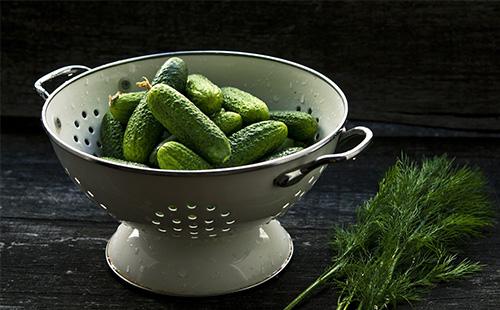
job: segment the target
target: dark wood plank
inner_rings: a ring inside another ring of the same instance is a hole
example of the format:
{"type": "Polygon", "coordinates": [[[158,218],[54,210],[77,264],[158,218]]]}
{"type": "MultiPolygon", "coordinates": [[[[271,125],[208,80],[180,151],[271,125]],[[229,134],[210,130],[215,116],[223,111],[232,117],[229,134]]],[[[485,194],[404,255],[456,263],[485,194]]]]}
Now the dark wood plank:
{"type": "Polygon", "coordinates": [[[500,63],[498,55],[498,43],[500,39],[500,3],[493,1],[468,2],[440,1],[413,2],[375,1],[371,2],[289,1],[232,2],[223,1],[151,3],[143,2],[39,2],[35,3],[1,2],[2,56],[1,85],[4,90],[1,94],[2,115],[39,116],[41,101],[31,88],[35,79],[58,67],[70,64],[84,64],[92,67],[125,58],[159,52],[200,49],[217,49],[246,51],[274,55],[307,65],[329,76],[341,86],[350,101],[350,115],[352,119],[387,121],[443,127],[500,131],[500,106],[498,102],[500,83],[500,63]]]}
{"type": "MultiPolygon", "coordinates": [[[[124,284],[109,271],[104,259],[104,248],[107,240],[115,230],[117,223],[88,201],[65,176],[43,134],[24,134],[2,135],[1,228],[0,249],[2,260],[1,266],[0,305],[7,307],[65,309],[99,308],[112,309],[132,308],[139,309],[163,308],[170,309],[233,309],[236,305],[243,309],[280,309],[319,275],[328,263],[330,255],[327,244],[330,228],[335,224],[353,222],[355,207],[376,192],[376,183],[402,150],[415,157],[427,156],[446,152],[460,163],[468,163],[481,167],[487,176],[493,200],[498,210],[500,206],[499,188],[500,184],[500,146],[495,139],[464,139],[394,138],[376,139],[368,151],[356,161],[341,164],[328,168],[313,189],[280,220],[293,237],[296,249],[293,260],[283,273],[266,284],[245,292],[213,298],[192,299],[167,297],[146,293],[124,284]]],[[[465,250],[464,255],[486,264],[484,270],[469,279],[453,283],[439,285],[424,301],[413,305],[418,309],[492,309],[500,303],[500,228],[498,224],[486,238],[474,240],[465,250]]],[[[324,309],[330,307],[336,301],[335,290],[327,290],[308,302],[302,309],[324,309]]]]}

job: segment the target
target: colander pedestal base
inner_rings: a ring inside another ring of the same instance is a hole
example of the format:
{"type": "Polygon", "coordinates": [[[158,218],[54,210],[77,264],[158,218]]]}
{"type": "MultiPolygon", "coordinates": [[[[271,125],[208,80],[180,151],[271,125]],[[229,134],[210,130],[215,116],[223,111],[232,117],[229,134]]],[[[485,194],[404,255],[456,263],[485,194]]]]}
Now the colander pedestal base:
{"type": "Polygon", "coordinates": [[[270,279],[282,270],[290,261],[293,251],[293,245],[290,236],[277,220],[273,220],[267,224],[262,224],[223,236],[215,238],[204,238],[194,239],[168,236],[168,234],[150,230],[148,226],[135,225],[135,223],[122,223],[108,243],[106,250],[106,257],[109,266],[118,276],[127,282],[140,288],[162,294],[178,296],[209,296],[225,294],[247,289],[262,283],[270,279]]]}

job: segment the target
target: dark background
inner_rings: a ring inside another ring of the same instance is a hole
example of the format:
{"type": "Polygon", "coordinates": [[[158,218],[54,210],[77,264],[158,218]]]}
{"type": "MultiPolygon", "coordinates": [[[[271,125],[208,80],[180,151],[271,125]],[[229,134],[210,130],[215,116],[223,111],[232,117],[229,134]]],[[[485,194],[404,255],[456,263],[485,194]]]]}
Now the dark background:
{"type": "MultiPolygon", "coordinates": [[[[1,1],[1,99],[0,266],[0,309],[235,309],[280,309],[315,279],[330,262],[328,243],[332,225],[353,223],[355,207],[374,195],[383,173],[403,151],[413,158],[447,153],[459,163],[477,166],[486,174],[492,199],[497,211],[500,206],[500,60],[500,2],[427,1],[423,2],[380,1],[354,2],[303,1],[219,2],[9,2],[1,1]],[[104,250],[107,240],[116,229],[117,222],[89,200],[65,175],[40,124],[40,113],[43,101],[33,90],[34,80],[62,66],[77,64],[93,67],[126,58],[161,52],[200,49],[234,50],[266,54],[298,62],[324,73],[343,89],[349,101],[349,128],[359,123],[374,129],[375,137],[371,147],[356,160],[329,167],[311,191],[280,220],[294,239],[295,252],[292,261],[283,272],[265,284],[245,292],[219,297],[195,299],[165,297],[133,289],[114,276],[105,263],[104,250]]],[[[468,243],[461,255],[485,264],[483,271],[468,279],[438,286],[422,301],[400,309],[496,309],[500,303],[500,230],[498,223],[485,237],[468,243]]],[[[307,303],[303,309],[331,309],[336,301],[335,289],[322,292],[307,303]]]]}
{"type": "Polygon", "coordinates": [[[498,47],[500,39],[500,2],[467,2],[445,1],[413,2],[327,2],[323,1],[205,2],[159,2],[70,2],[2,3],[1,112],[3,116],[17,116],[38,117],[42,103],[31,87],[35,79],[59,67],[71,64],[80,64],[92,67],[130,57],[169,51],[206,49],[217,49],[253,52],[280,57],[306,65],[331,77],[345,92],[350,103],[349,119],[385,121],[453,128],[492,131],[500,131],[500,60],[498,47]]]}

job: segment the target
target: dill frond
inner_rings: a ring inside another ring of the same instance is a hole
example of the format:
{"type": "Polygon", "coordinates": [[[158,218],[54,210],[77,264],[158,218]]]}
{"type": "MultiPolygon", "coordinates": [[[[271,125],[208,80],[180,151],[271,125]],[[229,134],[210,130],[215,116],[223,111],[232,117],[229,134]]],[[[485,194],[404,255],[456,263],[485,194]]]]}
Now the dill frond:
{"type": "Polygon", "coordinates": [[[456,261],[457,246],[469,238],[479,236],[486,227],[493,225],[493,213],[486,189],[486,180],[479,170],[466,167],[456,167],[453,161],[444,156],[426,159],[419,165],[403,155],[387,172],[379,184],[379,191],[375,196],[361,205],[356,212],[356,223],[348,227],[336,227],[331,244],[334,254],[331,266],[312,284],[284,309],[291,309],[319,289],[328,284],[336,286],[338,291],[337,309],[346,309],[352,307],[359,309],[380,309],[392,307],[401,302],[411,302],[420,300],[425,293],[441,281],[449,281],[462,278],[480,270],[480,264],[468,260],[456,261]]]}

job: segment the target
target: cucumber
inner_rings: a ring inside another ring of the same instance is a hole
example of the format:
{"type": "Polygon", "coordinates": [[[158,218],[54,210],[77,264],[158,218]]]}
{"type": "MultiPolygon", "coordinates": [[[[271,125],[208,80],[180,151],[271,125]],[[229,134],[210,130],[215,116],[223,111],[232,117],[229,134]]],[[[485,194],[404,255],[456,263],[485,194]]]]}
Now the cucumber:
{"type": "Polygon", "coordinates": [[[123,159],[123,150],[122,145],[124,133],[124,130],[121,123],[113,117],[113,115],[108,111],[104,116],[101,123],[100,133],[100,137],[102,146],[102,155],[105,156],[114,157],[119,159],[123,159]]]}
{"type": "Polygon", "coordinates": [[[221,109],[223,98],[221,90],[218,86],[212,83],[209,79],[202,75],[198,74],[192,74],[187,77],[186,92],[186,96],[202,111],[207,115],[211,115],[217,112],[221,109]]]}
{"type": "Polygon", "coordinates": [[[248,164],[253,162],[273,151],[283,143],[287,137],[287,127],[283,122],[269,120],[252,124],[231,135],[229,138],[230,144],[231,142],[232,153],[228,161],[223,164],[224,167],[238,166],[248,164]]]}
{"type": "MultiPolygon", "coordinates": [[[[149,157],[161,135],[164,129],[160,122],[158,122],[151,112],[146,101],[146,96],[144,96],[133,112],[130,118],[125,131],[123,142],[123,153],[126,160],[142,163],[146,163],[149,157]]],[[[176,57],[174,57],[167,60],[156,74],[152,84],[166,83],[172,85],[172,87],[184,90],[187,78],[187,67],[183,60],[176,57]]]]}
{"type": "Polygon", "coordinates": [[[175,136],[171,135],[169,137],[162,139],[163,140],[159,143],[157,145],[151,153],[149,157],[149,165],[152,167],[158,168],[159,167],[158,163],[157,156],[158,151],[163,144],[169,141],[173,141],[176,139],[175,136]]]}
{"type": "Polygon", "coordinates": [[[144,96],[146,92],[144,90],[139,92],[124,93],[118,92],[114,95],[109,97],[109,110],[115,119],[125,126],[127,123],[134,110],[144,96]]]}
{"type": "Polygon", "coordinates": [[[146,97],[149,108],[157,120],[175,136],[178,140],[213,164],[221,164],[228,159],[231,153],[231,148],[228,139],[218,126],[186,97],[171,87],[165,84],[157,84],[150,89],[146,97]]]}
{"type": "Polygon", "coordinates": [[[277,152],[278,152],[290,147],[294,147],[296,142],[292,139],[288,138],[286,138],[284,142],[274,151],[277,152]]]}
{"type": "Polygon", "coordinates": [[[246,125],[261,121],[268,120],[269,118],[269,110],[265,102],[254,96],[248,93],[237,88],[231,87],[222,87],[223,101],[223,106],[226,110],[230,111],[235,112],[241,115],[243,121],[246,125]]]}
{"type": "Polygon", "coordinates": [[[187,66],[184,61],[180,58],[176,57],[172,57],[167,60],[162,66],[151,83],[153,85],[161,83],[167,84],[179,91],[184,92],[186,85],[188,75],[188,71],[187,66]]]}
{"type": "Polygon", "coordinates": [[[287,147],[289,148],[281,149],[283,150],[273,152],[272,154],[260,160],[261,162],[270,160],[286,156],[300,151],[304,149],[301,147],[287,147]]]}
{"type": "Polygon", "coordinates": [[[118,163],[126,165],[138,167],[143,168],[148,168],[148,166],[143,164],[138,163],[124,160],[112,157],[100,157],[103,159],[117,163],[118,163]]]}
{"type": "Polygon", "coordinates": [[[218,112],[211,117],[212,121],[227,135],[229,135],[241,129],[242,127],[242,118],[239,114],[230,111],[226,111],[222,110],[218,112]]]}
{"type": "Polygon", "coordinates": [[[210,169],[211,165],[204,160],[204,159],[188,148],[182,144],[174,141],[168,141],[161,146],[158,151],[157,155],[157,159],[160,169],[179,170],[201,170],[210,169]]]}
{"type": "Polygon", "coordinates": [[[296,140],[303,141],[312,141],[314,137],[318,130],[318,125],[316,120],[309,114],[304,112],[296,111],[272,111],[270,114],[270,119],[284,122],[287,126],[289,131],[289,137],[296,140]]]}

